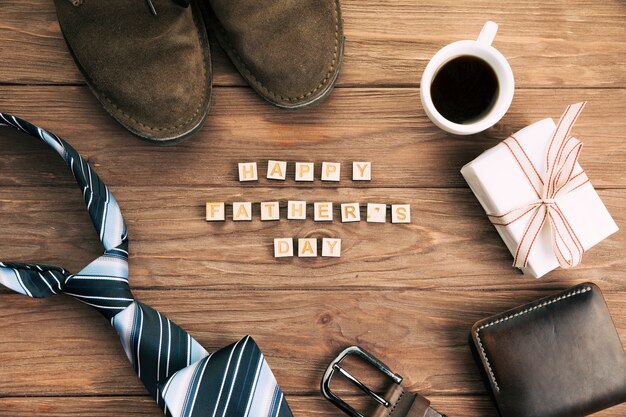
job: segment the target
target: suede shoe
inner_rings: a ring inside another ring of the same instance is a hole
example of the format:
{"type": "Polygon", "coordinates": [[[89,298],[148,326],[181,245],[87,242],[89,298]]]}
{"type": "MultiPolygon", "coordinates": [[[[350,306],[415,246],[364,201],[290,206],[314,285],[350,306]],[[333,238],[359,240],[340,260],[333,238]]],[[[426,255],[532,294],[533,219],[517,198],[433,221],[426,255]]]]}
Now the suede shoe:
{"type": "Polygon", "coordinates": [[[266,100],[279,107],[291,109],[303,108],[321,100],[329,94],[337,79],[342,64],[344,45],[343,25],[339,0],[199,0],[206,19],[220,44],[246,81],[266,100]]]}
{"type": "Polygon", "coordinates": [[[200,129],[208,113],[210,102],[212,76],[208,40],[201,14],[185,0],[55,0],[59,23],[68,46],[89,87],[105,109],[124,127],[141,138],[160,143],[174,143],[188,137],[200,129]]]}

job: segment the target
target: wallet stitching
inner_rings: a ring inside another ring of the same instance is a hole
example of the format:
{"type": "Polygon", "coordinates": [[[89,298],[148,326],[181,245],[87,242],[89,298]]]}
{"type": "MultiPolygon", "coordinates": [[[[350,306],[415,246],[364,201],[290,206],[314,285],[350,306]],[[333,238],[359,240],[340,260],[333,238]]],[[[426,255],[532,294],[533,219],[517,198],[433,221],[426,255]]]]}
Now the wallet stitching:
{"type": "Polygon", "coordinates": [[[583,293],[589,292],[593,289],[587,285],[586,287],[575,290],[547,301],[545,301],[537,305],[515,313],[485,324],[481,326],[476,330],[475,334],[481,354],[487,366],[487,368],[496,391],[500,392],[499,386],[487,355],[480,338],[479,332],[485,328],[522,316],[536,310],[543,308],[547,306],[583,293]]]}

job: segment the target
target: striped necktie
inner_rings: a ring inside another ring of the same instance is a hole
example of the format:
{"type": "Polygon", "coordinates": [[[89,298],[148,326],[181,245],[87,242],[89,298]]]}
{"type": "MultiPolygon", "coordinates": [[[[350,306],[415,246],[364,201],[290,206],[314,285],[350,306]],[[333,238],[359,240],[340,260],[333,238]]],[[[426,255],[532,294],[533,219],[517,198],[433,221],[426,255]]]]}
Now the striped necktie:
{"type": "Polygon", "coordinates": [[[128,282],[128,239],[126,226],[117,202],[108,189],[89,165],[73,147],[57,136],[16,117],[0,113],[0,126],[10,126],[44,141],[65,160],[82,191],[87,208],[105,250],[103,254],[75,275],[62,268],[44,265],[0,262],[0,283],[16,292],[35,298],[47,297],[59,293],[63,293],[93,307],[109,320],[119,335],[122,345],[135,371],[153,397],[169,417],[293,417],[273,375],[257,345],[249,336],[229,346],[210,354],[190,335],[157,311],[146,305],[134,300],[128,282]]]}

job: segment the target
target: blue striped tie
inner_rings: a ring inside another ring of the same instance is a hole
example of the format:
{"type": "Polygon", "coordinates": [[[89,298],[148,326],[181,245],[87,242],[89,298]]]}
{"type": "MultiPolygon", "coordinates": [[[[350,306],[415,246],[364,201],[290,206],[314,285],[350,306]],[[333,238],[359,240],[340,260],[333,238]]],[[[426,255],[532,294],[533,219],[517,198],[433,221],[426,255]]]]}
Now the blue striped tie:
{"type": "Polygon", "coordinates": [[[0,113],[0,126],[9,126],[41,139],[62,156],[81,188],[89,213],[105,249],[104,254],[76,274],[71,274],[63,268],[44,265],[0,262],[0,283],[16,292],[37,298],[63,293],[93,307],[109,320],[119,335],[124,349],[137,374],[152,396],[168,416],[177,417],[292,417],[291,412],[275,379],[256,343],[249,336],[211,355],[190,335],[157,311],[146,305],[134,300],[128,282],[128,241],[127,230],[119,207],[114,197],[90,166],[73,147],[55,135],[13,116],[0,113]]]}

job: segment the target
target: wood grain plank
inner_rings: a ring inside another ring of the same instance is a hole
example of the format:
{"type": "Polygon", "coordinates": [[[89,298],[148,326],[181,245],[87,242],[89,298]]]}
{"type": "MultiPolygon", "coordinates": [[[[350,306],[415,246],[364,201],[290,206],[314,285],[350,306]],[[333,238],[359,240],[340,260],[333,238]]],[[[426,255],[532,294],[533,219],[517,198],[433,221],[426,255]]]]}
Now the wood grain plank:
{"type": "MultiPolygon", "coordinates": [[[[88,415],[92,417],[115,417],[120,416],[151,417],[162,416],[162,413],[150,397],[102,397],[98,398],[64,397],[47,398],[43,397],[27,398],[0,398],[0,416],[11,417],[31,417],[35,415],[45,415],[49,417],[65,417],[69,415],[88,415]]],[[[431,399],[434,405],[441,404],[440,409],[451,415],[470,417],[474,416],[487,417],[496,417],[495,409],[486,397],[482,396],[459,397],[451,396],[438,396],[431,399]]],[[[340,417],[345,415],[319,395],[314,397],[302,396],[293,396],[287,399],[291,409],[295,416],[329,417],[340,417]]],[[[604,417],[618,417],[622,407],[618,407],[598,415],[604,417]]],[[[358,398],[350,398],[351,404],[365,408],[368,405],[358,398]]]]}
{"type": "MultiPolygon", "coordinates": [[[[201,133],[175,148],[160,148],[136,140],[107,116],[87,89],[64,44],[51,0],[3,0],[0,15],[0,110],[16,113],[65,137],[89,159],[119,199],[131,233],[131,281],[138,299],[154,306],[187,329],[212,351],[250,333],[261,345],[297,416],[341,415],[319,396],[319,380],[328,361],[344,346],[358,342],[405,376],[407,386],[429,396],[436,408],[450,415],[496,417],[466,343],[468,330],[474,321],[589,279],[601,285],[622,341],[626,342],[625,238],[620,232],[592,250],[576,270],[555,272],[538,281],[519,275],[510,267],[511,257],[458,173],[461,166],[517,129],[546,116],[557,118],[566,104],[582,100],[591,101],[574,132],[586,145],[580,160],[620,227],[626,224],[626,144],[622,138],[626,127],[626,5],[621,0],[553,2],[500,0],[342,0],[347,40],[345,63],[337,89],[323,105],[298,113],[280,111],[264,103],[248,88],[213,41],[215,95],[211,115],[201,133]],[[496,20],[501,28],[495,44],[511,62],[518,87],[512,108],[500,124],[479,135],[462,138],[443,134],[427,120],[419,102],[419,78],[430,56],[445,43],[475,36],[486,19],[496,20]],[[262,201],[270,198],[284,200],[296,197],[310,201],[411,203],[415,217],[412,225],[386,225],[294,222],[207,225],[202,219],[206,199],[262,201]],[[236,181],[236,162],[273,159],[325,161],[331,157],[345,164],[361,159],[374,161],[374,181],[362,185],[350,182],[347,170],[340,184],[259,183],[243,186],[236,181]],[[271,255],[271,239],[280,235],[343,237],[344,255],[340,260],[274,260],[271,255]]],[[[161,416],[130,368],[112,329],[95,311],[64,296],[35,301],[0,289],[0,416],[161,416]]],[[[64,166],[45,146],[18,133],[0,130],[0,230],[12,239],[0,239],[1,260],[39,260],[77,270],[102,252],[78,192],[64,166]]],[[[356,372],[379,390],[382,382],[358,365],[356,372]]],[[[625,416],[626,404],[597,415],[607,417],[625,416]]]]}
{"type": "MultiPolygon", "coordinates": [[[[150,398],[139,397],[56,397],[0,398],[0,416],[9,417],[31,417],[35,415],[45,415],[49,417],[65,417],[69,415],[88,415],[92,417],[117,417],[121,415],[139,417],[160,417],[162,413],[150,398]]],[[[495,409],[488,398],[484,396],[435,396],[429,398],[432,402],[433,407],[452,416],[475,417],[497,417],[495,409]]],[[[288,398],[289,404],[295,416],[330,417],[340,417],[345,416],[339,410],[319,396],[312,397],[304,396],[293,396],[288,398]]],[[[626,411],[626,405],[621,405],[593,415],[596,417],[622,417],[626,411]]],[[[367,406],[360,398],[349,398],[350,403],[363,410],[367,406]]]]}
{"type": "MultiPolygon", "coordinates": [[[[347,41],[345,63],[338,85],[349,86],[418,85],[421,74],[428,60],[443,45],[458,40],[475,38],[485,20],[492,19],[499,23],[501,28],[495,44],[510,61],[517,78],[517,85],[524,87],[626,87],[626,28],[623,23],[626,16],[626,8],[621,0],[610,0],[599,3],[591,0],[580,0],[564,3],[535,0],[524,2],[487,0],[479,3],[467,0],[342,0],[347,41]]],[[[82,83],[83,79],[72,61],[62,37],[52,2],[41,0],[4,0],[0,14],[0,56],[4,57],[0,72],[0,83],[48,84],[53,83],[82,83]]],[[[236,73],[221,50],[213,43],[215,85],[242,85],[243,81],[236,73]]]]}
{"type": "MultiPolygon", "coordinates": [[[[617,233],[587,253],[581,265],[575,269],[556,271],[539,280],[520,274],[511,265],[513,259],[469,189],[360,189],[226,188],[188,188],[112,187],[128,224],[131,242],[131,282],[134,288],[308,289],[313,288],[409,288],[432,289],[454,288],[470,290],[530,288],[550,288],[592,279],[608,291],[626,290],[624,282],[626,235],[617,233]],[[286,201],[290,199],[302,199],[306,201],[331,201],[335,203],[335,218],[339,217],[339,202],[354,202],[410,203],[413,211],[413,223],[405,225],[361,223],[314,223],[310,207],[308,221],[286,221],[286,208],[282,209],[282,220],[278,222],[260,222],[259,204],[255,205],[253,222],[208,223],[204,221],[204,201],[286,201]],[[274,237],[338,237],[344,239],[341,259],[274,259],[272,246],[274,237]]],[[[36,261],[65,267],[74,272],[101,254],[102,248],[85,210],[80,191],[76,188],[2,187],[0,191],[0,227],[7,238],[0,240],[0,252],[4,261],[36,261]]],[[[626,190],[601,190],[600,195],[619,225],[626,226],[626,190]]]]}
{"type": "MultiPolygon", "coordinates": [[[[436,394],[468,395],[486,392],[467,344],[468,332],[474,321],[555,292],[549,291],[487,291],[470,294],[462,291],[389,291],[385,290],[346,292],[324,291],[136,291],[136,297],[167,315],[192,334],[210,351],[230,343],[250,333],[262,349],[280,384],[287,394],[315,394],[328,361],[345,346],[359,344],[373,353],[404,377],[406,386],[427,395],[436,394]]],[[[34,300],[18,295],[1,295],[0,300],[0,331],[3,347],[0,351],[0,396],[75,395],[139,395],[145,392],[133,372],[110,325],[89,307],[68,298],[58,296],[48,300],[34,300]]],[[[621,338],[626,341],[626,301],[621,293],[606,292],[605,296],[621,338]]]]}
{"type": "MultiPolygon", "coordinates": [[[[248,88],[220,88],[216,90],[213,111],[206,125],[198,135],[175,147],[160,147],[137,140],[116,124],[101,108],[85,87],[0,87],[0,109],[6,110],[54,132],[74,145],[96,168],[109,185],[132,185],[243,186],[237,181],[236,162],[275,159],[290,161],[289,170],[293,170],[293,161],[310,160],[318,164],[331,158],[344,164],[343,181],[338,185],[353,187],[466,187],[459,171],[464,164],[522,127],[546,117],[558,118],[568,104],[584,100],[591,101],[573,131],[586,144],[580,161],[596,187],[626,187],[626,143],[622,137],[626,127],[626,89],[568,90],[518,90],[510,111],[500,123],[482,134],[464,137],[446,134],[430,123],[420,107],[418,89],[338,89],[324,105],[299,113],[281,111],[261,101],[248,88]],[[371,160],[373,164],[373,180],[366,184],[351,182],[349,164],[356,160],[371,160]]],[[[53,158],[45,145],[9,129],[1,129],[0,141],[0,185],[71,184],[73,180],[61,162],[53,158]]],[[[310,188],[311,184],[296,183],[291,172],[288,181],[271,186],[296,186],[310,188]]],[[[314,187],[336,187],[336,184],[322,184],[317,180],[314,187]]],[[[269,180],[263,179],[249,187],[268,184],[269,180]]],[[[261,176],[265,177],[265,169],[262,163],[261,176]]]]}

